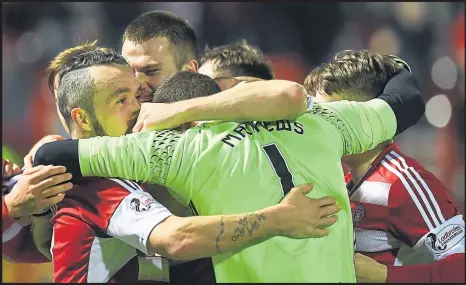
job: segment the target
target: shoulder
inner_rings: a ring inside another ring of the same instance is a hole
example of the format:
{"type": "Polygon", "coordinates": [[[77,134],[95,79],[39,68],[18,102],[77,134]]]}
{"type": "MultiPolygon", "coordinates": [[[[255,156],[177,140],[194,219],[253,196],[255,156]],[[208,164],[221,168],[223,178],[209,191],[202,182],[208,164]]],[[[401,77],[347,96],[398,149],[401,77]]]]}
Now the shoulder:
{"type": "Polygon", "coordinates": [[[145,191],[140,185],[132,181],[120,179],[94,178],[86,178],[81,181],[71,190],[66,195],[64,200],[59,204],[57,212],[53,218],[52,222],[57,222],[63,216],[70,216],[75,217],[91,225],[96,225],[101,228],[106,228],[109,220],[117,208],[126,197],[133,193],[144,193],[145,191]]]}
{"type": "Polygon", "coordinates": [[[452,200],[447,190],[436,176],[427,170],[419,163],[414,159],[403,154],[396,149],[392,149],[385,157],[382,164],[391,182],[389,198],[389,207],[393,216],[397,216],[403,221],[409,221],[413,223],[425,224],[429,230],[432,230],[446,221],[459,213],[459,208],[452,200]]]}

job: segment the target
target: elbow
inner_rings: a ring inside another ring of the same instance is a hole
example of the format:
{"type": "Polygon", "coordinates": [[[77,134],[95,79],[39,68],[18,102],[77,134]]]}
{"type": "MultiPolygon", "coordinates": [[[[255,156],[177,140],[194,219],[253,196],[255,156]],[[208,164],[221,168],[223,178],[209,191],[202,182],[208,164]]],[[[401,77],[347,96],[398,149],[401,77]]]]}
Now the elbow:
{"type": "Polygon", "coordinates": [[[304,87],[297,83],[293,82],[289,82],[282,92],[282,95],[286,101],[282,106],[289,106],[286,109],[285,119],[293,119],[303,114],[307,109],[307,93],[304,87]]]}
{"type": "Polygon", "coordinates": [[[165,256],[171,259],[178,260],[190,260],[199,258],[194,251],[195,249],[191,244],[190,239],[182,234],[175,232],[169,233],[168,242],[164,246],[164,251],[166,255],[165,256]]]}

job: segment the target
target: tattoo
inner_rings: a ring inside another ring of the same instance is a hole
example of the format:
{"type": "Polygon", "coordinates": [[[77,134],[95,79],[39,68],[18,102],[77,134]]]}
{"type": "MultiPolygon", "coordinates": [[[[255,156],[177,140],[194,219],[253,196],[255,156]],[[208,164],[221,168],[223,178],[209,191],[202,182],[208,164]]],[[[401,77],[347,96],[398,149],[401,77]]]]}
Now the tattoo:
{"type": "Polygon", "coordinates": [[[218,253],[221,253],[219,247],[219,243],[218,245],[220,238],[220,236],[224,233],[224,229],[223,216],[221,216],[220,226],[221,228],[219,234],[216,239],[216,249],[218,253]]]}
{"type": "Polygon", "coordinates": [[[239,227],[235,228],[233,236],[231,237],[232,241],[236,241],[240,238],[244,237],[246,230],[248,236],[251,237],[253,236],[253,232],[258,230],[260,227],[261,223],[267,219],[267,217],[263,214],[259,214],[251,213],[253,214],[248,214],[242,218],[238,221],[239,227]]]}

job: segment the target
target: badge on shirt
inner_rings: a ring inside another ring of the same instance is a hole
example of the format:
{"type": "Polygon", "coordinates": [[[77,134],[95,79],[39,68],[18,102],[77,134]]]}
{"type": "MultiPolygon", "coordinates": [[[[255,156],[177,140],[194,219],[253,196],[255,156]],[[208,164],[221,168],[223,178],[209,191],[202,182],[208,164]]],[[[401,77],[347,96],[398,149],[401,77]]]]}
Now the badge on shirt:
{"type": "Polygon", "coordinates": [[[365,210],[364,206],[361,204],[357,204],[353,211],[353,223],[354,225],[358,225],[361,221],[364,216],[365,210]]]}
{"type": "Polygon", "coordinates": [[[140,196],[142,197],[133,198],[130,202],[130,206],[129,204],[130,209],[136,212],[137,213],[143,213],[148,211],[153,208],[153,207],[157,202],[154,198],[147,196],[140,196]]]}
{"type": "Polygon", "coordinates": [[[450,249],[460,242],[464,238],[465,234],[465,230],[463,225],[455,224],[449,224],[437,232],[431,232],[427,234],[425,242],[428,247],[432,252],[436,254],[440,254],[450,249]]]}

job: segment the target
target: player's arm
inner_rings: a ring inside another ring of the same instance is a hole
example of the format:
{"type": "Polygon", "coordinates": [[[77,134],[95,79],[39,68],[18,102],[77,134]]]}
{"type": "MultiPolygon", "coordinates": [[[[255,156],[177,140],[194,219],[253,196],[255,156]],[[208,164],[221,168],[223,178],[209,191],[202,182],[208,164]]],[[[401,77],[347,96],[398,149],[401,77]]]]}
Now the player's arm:
{"type": "Polygon", "coordinates": [[[385,162],[388,167],[399,179],[391,186],[388,204],[390,215],[391,230],[397,238],[402,240],[416,251],[421,252],[436,262],[430,264],[398,267],[387,265],[387,282],[397,281],[412,282],[464,282],[465,225],[464,219],[460,212],[458,207],[450,198],[447,191],[440,182],[433,174],[423,171],[418,171],[412,168],[406,171],[401,157],[391,154],[390,160],[385,162]],[[408,275],[406,268],[412,269],[408,275]]]}
{"type": "MultiPolygon", "coordinates": [[[[45,144],[39,148],[35,156],[34,165],[48,164],[65,166],[68,172],[72,174],[74,179],[93,176],[102,177],[116,177],[166,186],[168,172],[171,166],[175,150],[183,143],[182,136],[179,132],[171,130],[156,131],[136,133],[120,137],[98,137],[86,139],[58,141],[45,144]]],[[[174,165],[174,170],[178,166],[174,165]]]]}
{"type": "Polygon", "coordinates": [[[361,153],[370,149],[400,133],[416,123],[423,116],[425,109],[425,105],[419,87],[415,78],[410,72],[404,70],[389,80],[384,89],[382,95],[375,99],[363,103],[345,101],[317,104],[308,112],[321,116],[333,125],[333,129],[336,136],[341,138],[343,147],[342,155],[347,155],[361,153]]]}
{"type": "MultiPolygon", "coordinates": [[[[360,257],[360,266],[356,258],[356,266],[357,274],[363,278],[377,278],[366,280],[374,282],[400,282],[433,283],[464,282],[465,223],[459,209],[452,201],[447,192],[438,179],[428,172],[418,171],[412,168],[408,169],[404,168],[402,158],[389,154],[382,164],[392,173],[398,176],[398,180],[391,185],[388,201],[390,233],[395,238],[402,241],[424,258],[434,261],[432,263],[420,265],[405,265],[397,266],[380,264],[368,257],[360,257]]],[[[399,251],[397,258],[402,264],[406,257],[399,251]]]]}
{"type": "Polygon", "coordinates": [[[268,81],[259,81],[238,85],[232,88],[210,96],[196,98],[188,100],[167,104],[163,104],[149,103],[143,104],[137,123],[133,131],[173,128],[187,122],[213,120],[236,121],[269,121],[283,119],[292,119],[304,113],[308,105],[308,101],[307,94],[303,86],[294,82],[283,80],[270,80],[268,81]]]}
{"type": "Polygon", "coordinates": [[[187,217],[180,217],[174,216],[165,208],[146,193],[132,193],[123,199],[111,218],[108,228],[107,233],[126,242],[147,254],[157,253],[176,260],[191,260],[240,250],[278,235],[293,238],[321,237],[328,234],[327,227],[335,222],[337,218],[334,214],[339,210],[334,198],[328,197],[313,200],[305,195],[313,188],[309,185],[302,185],[291,190],[281,203],[252,213],[235,215],[187,217]]]}

